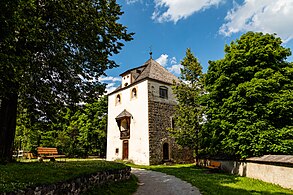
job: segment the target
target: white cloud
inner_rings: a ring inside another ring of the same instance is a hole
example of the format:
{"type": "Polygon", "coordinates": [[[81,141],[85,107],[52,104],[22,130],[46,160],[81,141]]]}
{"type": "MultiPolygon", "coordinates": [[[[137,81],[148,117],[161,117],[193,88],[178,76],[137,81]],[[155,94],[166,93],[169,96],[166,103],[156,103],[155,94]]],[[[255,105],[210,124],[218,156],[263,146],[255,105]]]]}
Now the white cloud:
{"type": "Polygon", "coordinates": [[[181,68],[184,67],[180,64],[176,64],[172,65],[172,66],[167,68],[169,71],[175,74],[179,75],[181,72],[181,68]]]}
{"type": "Polygon", "coordinates": [[[128,4],[132,4],[140,1],[141,0],[126,0],[127,5],[128,4]]]}
{"type": "Polygon", "coordinates": [[[155,4],[155,10],[152,15],[152,19],[157,21],[161,23],[171,21],[175,23],[179,20],[181,19],[185,19],[190,16],[196,12],[207,9],[212,6],[216,6],[221,2],[225,0],[154,0],[155,4]]]}
{"type": "Polygon", "coordinates": [[[108,83],[106,87],[106,94],[108,94],[114,91],[117,87],[116,85],[115,87],[115,83],[108,83]]]}
{"type": "Polygon", "coordinates": [[[168,55],[167,54],[163,54],[157,59],[156,60],[160,65],[165,66],[167,65],[168,59],[168,55]]]}
{"type": "Polygon", "coordinates": [[[183,67],[182,65],[177,63],[177,61],[176,57],[172,57],[170,60],[171,67],[167,67],[168,70],[172,73],[177,74],[175,75],[179,75],[181,74],[181,70],[179,70],[183,67]]]}
{"type": "Polygon", "coordinates": [[[108,77],[100,77],[98,80],[101,82],[120,82],[121,80],[121,78],[119,77],[114,77],[110,76],[108,77]]]}
{"type": "Polygon", "coordinates": [[[170,62],[172,65],[177,64],[177,60],[176,57],[172,57],[170,60],[170,62]]]}
{"type": "Polygon", "coordinates": [[[220,34],[227,36],[229,36],[234,33],[240,32],[253,31],[259,31],[267,33],[275,33],[282,38],[285,43],[293,38],[293,32],[292,28],[293,24],[293,0],[245,0],[242,5],[235,4],[234,8],[228,12],[225,18],[227,22],[221,26],[220,30],[220,34]]]}
{"type": "Polygon", "coordinates": [[[163,54],[157,59],[156,60],[157,62],[163,66],[167,68],[166,69],[172,73],[176,74],[174,75],[179,75],[181,72],[180,68],[182,68],[182,65],[177,63],[177,61],[176,57],[173,57],[169,59],[169,55],[167,54],[163,54]]]}
{"type": "Polygon", "coordinates": [[[99,80],[98,78],[99,82],[106,83],[106,94],[108,94],[115,90],[120,84],[121,80],[121,78],[119,77],[115,77],[110,76],[106,77],[100,77],[99,80]]]}

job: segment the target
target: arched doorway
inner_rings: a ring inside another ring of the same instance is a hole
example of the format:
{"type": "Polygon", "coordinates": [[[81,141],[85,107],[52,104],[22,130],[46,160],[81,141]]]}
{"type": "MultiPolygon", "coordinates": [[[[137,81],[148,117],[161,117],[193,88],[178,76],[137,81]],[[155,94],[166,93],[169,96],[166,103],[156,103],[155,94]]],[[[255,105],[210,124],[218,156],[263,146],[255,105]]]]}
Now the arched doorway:
{"type": "Polygon", "coordinates": [[[164,143],[163,146],[163,159],[164,161],[168,161],[169,159],[169,144],[168,143],[164,143]]]}

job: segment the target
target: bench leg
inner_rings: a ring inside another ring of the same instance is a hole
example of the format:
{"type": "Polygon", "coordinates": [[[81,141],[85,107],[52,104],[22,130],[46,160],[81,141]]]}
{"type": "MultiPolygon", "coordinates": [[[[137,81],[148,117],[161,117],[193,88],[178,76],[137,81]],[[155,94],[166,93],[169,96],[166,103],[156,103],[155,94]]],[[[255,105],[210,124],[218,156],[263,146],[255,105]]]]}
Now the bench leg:
{"type": "Polygon", "coordinates": [[[38,161],[41,162],[43,162],[43,158],[42,157],[38,157],[38,161]]]}

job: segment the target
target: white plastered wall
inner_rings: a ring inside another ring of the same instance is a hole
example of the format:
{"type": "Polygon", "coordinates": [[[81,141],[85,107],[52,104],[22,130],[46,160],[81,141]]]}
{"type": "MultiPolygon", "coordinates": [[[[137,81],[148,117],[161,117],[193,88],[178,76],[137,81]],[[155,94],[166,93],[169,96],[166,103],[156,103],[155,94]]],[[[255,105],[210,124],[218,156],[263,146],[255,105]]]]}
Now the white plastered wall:
{"type": "Polygon", "coordinates": [[[123,75],[122,80],[122,88],[123,88],[131,84],[131,74],[125,74],[127,75],[123,75]]]}
{"type": "Polygon", "coordinates": [[[148,122],[148,81],[146,80],[135,85],[127,87],[122,90],[108,96],[108,119],[107,142],[107,155],[106,159],[112,161],[118,159],[122,159],[122,146],[123,140],[120,140],[120,132],[115,119],[121,112],[125,109],[132,114],[133,118],[131,118],[130,128],[129,151],[129,160],[132,160],[135,164],[149,165],[149,145],[148,122]],[[132,88],[136,88],[137,92],[137,97],[132,99],[131,94],[132,88]],[[116,97],[119,93],[121,100],[120,104],[116,104],[116,97]],[[117,147],[119,151],[117,155],[116,151],[117,147]]]}

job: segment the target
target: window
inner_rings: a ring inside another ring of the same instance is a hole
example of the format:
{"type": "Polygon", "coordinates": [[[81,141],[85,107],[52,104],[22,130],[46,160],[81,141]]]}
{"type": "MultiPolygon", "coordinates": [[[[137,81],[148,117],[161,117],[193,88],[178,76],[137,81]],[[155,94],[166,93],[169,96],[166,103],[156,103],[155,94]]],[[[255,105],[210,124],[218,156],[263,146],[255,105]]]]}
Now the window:
{"type": "Polygon", "coordinates": [[[168,99],[168,88],[164,86],[160,86],[159,90],[159,94],[160,98],[168,99]]]}
{"type": "Polygon", "coordinates": [[[136,98],[137,96],[137,89],[135,88],[133,88],[131,92],[131,98],[136,98]]]}
{"type": "Polygon", "coordinates": [[[126,131],[130,129],[129,125],[129,121],[128,123],[127,119],[123,119],[121,122],[121,131],[126,131]]]}
{"type": "Polygon", "coordinates": [[[116,105],[121,103],[121,97],[119,93],[116,97],[116,105]]]}
{"type": "Polygon", "coordinates": [[[175,129],[175,121],[174,117],[171,117],[171,128],[174,129],[175,129]]]}

